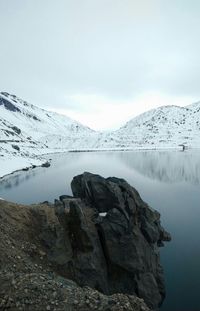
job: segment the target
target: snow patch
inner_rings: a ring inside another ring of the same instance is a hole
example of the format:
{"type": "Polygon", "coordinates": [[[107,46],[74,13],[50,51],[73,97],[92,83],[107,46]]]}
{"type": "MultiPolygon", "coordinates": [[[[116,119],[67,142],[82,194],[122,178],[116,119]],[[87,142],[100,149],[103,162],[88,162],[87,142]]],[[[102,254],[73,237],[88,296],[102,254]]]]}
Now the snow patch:
{"type": "Polygon", "coordinates": [[[99,213],[99,216],[104,217],[107,215],[107,212],[103,212],[99,213]]]}

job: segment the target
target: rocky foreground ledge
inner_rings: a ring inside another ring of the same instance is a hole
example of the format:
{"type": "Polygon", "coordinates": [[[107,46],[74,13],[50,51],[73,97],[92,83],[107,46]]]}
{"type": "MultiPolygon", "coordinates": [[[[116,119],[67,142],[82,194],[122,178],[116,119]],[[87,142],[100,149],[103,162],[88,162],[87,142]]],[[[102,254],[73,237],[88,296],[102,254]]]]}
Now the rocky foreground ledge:
{"type": "Polygon", "coordinates": [[[163,245],[163,241],[170,241],[170,235],[160,226],[160,216],[158,212],[151,209],[140,197],[137,191],[122,179],[114,178],[105,179],[100,176],[87,173],[74,177],[72,184],[73,197],[63,196],[53,204],[46,202],[42,204],[27,206],[15,204],[0,200],[0,310],[42,310],[91,311],[95,310],[116,311],[128,310],[139,311],[158,310],[165,296],[165,289],[163,275],[163,270],[160,264],[158,247],[163,245]]]}

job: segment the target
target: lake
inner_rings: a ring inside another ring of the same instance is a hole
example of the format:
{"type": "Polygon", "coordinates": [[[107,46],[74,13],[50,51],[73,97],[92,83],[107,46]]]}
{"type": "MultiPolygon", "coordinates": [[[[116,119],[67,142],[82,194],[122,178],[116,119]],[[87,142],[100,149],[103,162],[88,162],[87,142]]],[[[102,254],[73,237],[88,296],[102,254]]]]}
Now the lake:
{"type": "Polygon", "coordinates": [[[32,203],[41,202],[46,200],[51,201],[63,194],[71,194],[70,182],[74,176],[85,171],[99,174],[105,177],[112,176],[121,177],[125,179],[138,190],[142,198],[152,207],[158,210],[161,214],[161,221],[166,230],[170,232],[172,236],[172,241],[161,248],[161,260],[164,267],[167,293],[167,296],[161,310],[164,311],[200,311],[200,305],[199,295],[200,285],[200,174],[200,151],[188,150],[184,152],[178,151],[151,151],[117,152],[95,152],[71,153],[51,155],[46,158],[52,158],[51,168],[38,168],[25,172],[17,172],[5,178],[0,181],[0,196],[8,200],[20,203],[32,203]]]}

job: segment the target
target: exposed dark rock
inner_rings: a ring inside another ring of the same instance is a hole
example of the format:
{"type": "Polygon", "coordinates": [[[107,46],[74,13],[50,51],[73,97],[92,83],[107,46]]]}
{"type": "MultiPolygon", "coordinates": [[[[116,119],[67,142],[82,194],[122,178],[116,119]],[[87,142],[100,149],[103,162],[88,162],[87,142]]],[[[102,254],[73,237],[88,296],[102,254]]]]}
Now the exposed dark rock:
{"type": "Polygon", "coordinates": [[[18,151],[20,151],[20,147],[17,145],[12,145],[12,148],[18,151]]]}
{"type": "Polygon", "coordinates": [[[47,161],[40,166],[42,167],[46,167],[46,168],[50,167],[50,162],[47,161]]]}
{"type": "Polygon", "coordinates": [[[34,115],[30,114],[27,114],[26,112],[26,116],[28,116],[28,117],[33,119],[34,120],[41,122],[41,120],[34,115]]]}
{"type": "MultiPolygon", "coordinates": [[[[163,271],[160,262],[158,246],[162,246],[163,242],[171,239],[170,234],[166,232],[160,224],[160,214],[149,207],[141,198],[138,192],[123,179],[113,178],[106,178],[88,173],[85,173],[74,178],[72,182],[73,193],[76,197],[64,195],[53,204],[46,202],[39,205],[24,207],[0,201],[0,216],[4,230],[6,230],[6,239],[2,236],[0,240],[1,257],[0,262],[0,272],[7,269],[14,272],[17,264],[17,271],[36,273],[34,280],[35,284],[39,272],[43,271],[45,279],[50,269],[57,280],[62,277],[62,285],[69,281],[65,279],[70,279],[82,286],[88,286],[104,294],[109,295],[120,293],[122,301],[129,301],[136,296],[143,299],[152,310],[157,310],[164,298],[165,294],[163,271]],[[14,249],[6,247],[8,239],[12,239],[12,245],[17,245],[14,249]],[[7,228],[9,223],[12,230],[7,228]],[[10,256],[12,250],[14,255],[10,256]]],[[[77,301],[77,309],[73,307],[68,310],[95,310],[97,305],[97,310],[139,310],[148,310],[145,306],[138,309],[132,305],[123,309],[123,305],[118,309],[111,305],[101,306],[95,304],[90,307],[85,306],[81,309],[77,301]]],[[[23,294],[13,289],[11,297],[15,300],[23,294]]],[[[4,284],[2,288],[5,288],[5,283],[0,273],[0,284],[4,284]]],[[[45,283],[47,294],[51,299],[50,291],[45,283]]],[[[42,294],[39,300],[46,307],[42,294]]],[[[19,290],[24,281],[18,284],[19,290]]],[[[27,282],[31,281],[30,277],[27,282]]],[[[58,299],[58,303],[62,301],[58,299]]]]}
{"type": "Polygon", "coordinates": [[[15,133],[14,132],[9,130],[4,130],[3,128],[3,131],[6,135],[8,138],[11,134],[11,136],[15,136],[15,133]]]}
{"type": "Polygon", "coordinates": [[[22,168],[22,171],[28,171],[29,169],[29,167],[24,167],[26,168],[22,168]]]}
{"type": "Polygon", "coordinates": [[[65,230],[65,234],[72,251],[72,258],[66,258],[66,270],[70,271],[70,277],[81,285],[87,285],[106,293],[112,294],[118,292],[132,294],[136,295],[144,299],[148,306],[154,309],[158,307],[162,302],[165,296],[165,290],[163,274],[163,270],[160,264],[158,246],[162,246],[163,241],[168,241],[171,239],[170,234],[165,231],[160,224],[160,214],[148,206],[141,198],[138,192],[124,180],[116,178],[104,178],[100,176],[88,173],[74,177],[71,185],[73,194],[80,199],[66,197],[62,198],[62,202],[56,201],[56,211],[59,221],[65,230]]]}
{"type": "Polygon", "coordinates": [[[17,127],[15,126],[10,127],[18,134],[21,134],[21,130],[17,127]]]}
{"type": "Polygon", "coordinates": [[[9,93],[5,92],[0,92],[0,94],[1,94],[7,97],[9,96],[9,93]]]}
{"type": "Polygon", "coordinates": [[[10,111],[15,112],[21,112],[19,108],[6,99],[0,96],[0,106],[3,105],[4,105],[5,108],[10,111]]]}
{"type": "Polygon", "coordinates": [[[67,253],[68,245],[66,244],[65,250],[66,254],[62,259],[61,254],[65,254],[61,246],[64,246],[64,239],[61,244],[61,234],[63,229],[55,215],[54,208],[49,204],[39,204],[32,206],[28,206],[16,204],[0,200],[0,285],[0,310],[18,311],[22,310],[27,311],[43,311],[47,310],[58,311],[130,311],[150,311],[144,301],[134,296],[126,295],[120,293],[108,296],[103,294],[96,290],[88,287],[81,287],[71,280],[61,276],[53,260],[48,260],[54,258],[55,262],[60,262],[60,267],[62,267],[62,260],[73,255],[67,253]]]}

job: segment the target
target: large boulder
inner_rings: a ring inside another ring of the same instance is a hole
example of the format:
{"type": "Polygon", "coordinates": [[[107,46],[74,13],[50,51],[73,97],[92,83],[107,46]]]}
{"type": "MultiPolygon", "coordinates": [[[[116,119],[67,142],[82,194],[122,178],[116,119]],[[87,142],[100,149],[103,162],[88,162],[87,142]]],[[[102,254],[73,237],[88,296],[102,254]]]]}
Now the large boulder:
{"type": "MultiPolygon", "coordinates": [[[[61,226],[56,216],[53,205],[49,203],[36,204],[29,206],[8,202],[4,200],[0,200],[0,302],[0,310],[3,311],[33,311],[37,310],[42,311],[46,310],[63,311],[120,311],[124,310],[129,311],[150,311],[142,299],[131,295],[123,294],[119,293],[111,295],[106,295],[88,286],[81,287],[65,276],[60,275],[64,273],[62,264],[73,256],[70,253],[70,246],[66,239],[68,235],[64,228],[68,227],[66,221],[61,226]],[[57,270],[58,266],[53,263],[59,263],[60,270],[57,270]],[[65,240],[61,238],[65,236],[65,240]]],[[[77,227],[71,230],[79,230],[78,236],[81,240],[80,245],[86,247],[86,254],[90,252],[91,248],[88,238],[82,235],[87,225],[83,217],[79,215],[82,220],[81,228],[77,227]]],[[[61,206],[56,201],[56,210],[58,209],[58,217],[60,218],[63,212],[61,206]]],[[[75,216],[80,210],[73,207],[75,216]]],[[[65,208],[67,214],[67,205],[65,208]]],[[[89,240],[93,237],[89,236],[89,240]]],[[[91,263],[86,263],[92,265],[92,260],[91,263]]],[[[82,269],[84,270],[85,263],[82,269]]]]}
{"type": "Polygon", "coordinates": [[[148,206],[141,198],[138,192],[124,180],[112,177],[106,179],[100,176],[89,173],[85,173],[78,176],[74,177],[71,184],[73,193],[76,198],[65,198],[62,202],[62,207],[56,209],[61,225],[65,227],[66,237],[70,242],[72,252],[72,256],[68,261],[71,278],[81,285],[87,285],[108,294],[119,293],[117,292],[132,294],[144,299],[144,300],[150,308],[155,309],[162,304],[165,294],[165,290],[163,274],[163,270],[160,264],[159,247],[163,245],[163,241],[168,241],[171,239],[170,234],[165,231],[160,223],[160,214],[148,206]]]}

